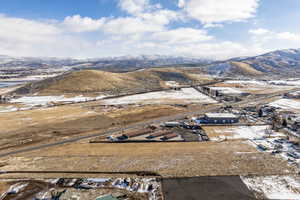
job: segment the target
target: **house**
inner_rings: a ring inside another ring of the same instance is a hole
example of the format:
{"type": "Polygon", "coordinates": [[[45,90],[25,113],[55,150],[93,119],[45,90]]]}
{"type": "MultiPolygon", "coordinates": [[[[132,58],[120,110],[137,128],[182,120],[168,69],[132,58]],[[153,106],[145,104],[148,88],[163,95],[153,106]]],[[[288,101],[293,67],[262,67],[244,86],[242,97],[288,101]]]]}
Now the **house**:
{"type": "Polygon", "coordinates": [[[195,122],[199,124],[227,124],[238,123],[239,121],[239,117],[231,113],[206,113],[204,116],[204,117],[196,119],[195,122]]]}

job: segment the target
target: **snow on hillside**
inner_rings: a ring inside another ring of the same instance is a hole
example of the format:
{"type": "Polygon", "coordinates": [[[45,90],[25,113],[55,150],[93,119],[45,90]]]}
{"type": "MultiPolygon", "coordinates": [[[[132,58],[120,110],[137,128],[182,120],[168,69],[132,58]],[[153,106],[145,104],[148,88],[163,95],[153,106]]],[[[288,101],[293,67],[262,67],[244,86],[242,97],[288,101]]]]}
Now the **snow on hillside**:
{"type": "Polygon", "coordinates": [[[62,95],[63,96],[25,96],[17,99],[13,99],[9,102],[12,103],[19,103],[28,106],[32,107],[37,106],[45,106],[52,103],[73,103],[84,102],[93,100],[97,100],[102,99],[107,96],[90,97],[85,97],[81,95],[79,96],[74,97],[70,97],[68,98],[62,95]]]}

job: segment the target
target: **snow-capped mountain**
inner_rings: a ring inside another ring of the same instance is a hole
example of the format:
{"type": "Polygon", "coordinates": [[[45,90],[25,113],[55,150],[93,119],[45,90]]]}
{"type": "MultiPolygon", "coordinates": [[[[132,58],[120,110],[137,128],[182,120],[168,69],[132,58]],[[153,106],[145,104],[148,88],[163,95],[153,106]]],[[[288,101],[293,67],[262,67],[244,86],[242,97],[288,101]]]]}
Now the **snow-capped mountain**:
{"type": "Polygon", "coordinates": [[[110,71],[126,71],[139,69],[158,66],[176,65],[189,64],[208,64],[212,62],[212,61],[204,59],[198,59],[192,58],[171,56],[153,55],[150,56],[146,55],[142,55],[140,56],[132,56],[112,57],[104,58],[82,59],[76,59],[44,58],[31,58],[27,57],[23,58],[17,58],[6,56],[0,56],[0,69],[12,70],[13,69],[28,69],[33,70],[42,69],[65,68],[66,70],[93,69],[100,69],[110,71]]]}
{"type": "Polygon", "coordinates": [[[255,76],[260,75],[287,75],[296,76],[300,74],[300,49],[287,49],[285,50],[279,50],[257,56],[244,58],[235,58],[220,62],[216,62],[205,67],[205,70],[211,74],[222,75],[228,75],[232,76],[237,75],[251,75],[255,76]]]}

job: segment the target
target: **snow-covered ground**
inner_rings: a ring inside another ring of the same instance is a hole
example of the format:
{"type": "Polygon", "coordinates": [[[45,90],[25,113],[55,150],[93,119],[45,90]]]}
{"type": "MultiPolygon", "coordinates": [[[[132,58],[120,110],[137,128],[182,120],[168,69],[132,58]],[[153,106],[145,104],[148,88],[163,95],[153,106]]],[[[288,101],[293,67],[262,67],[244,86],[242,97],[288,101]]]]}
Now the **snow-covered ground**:
{"type": "MultiPolygon", "coordinates": [[[[220,134],[219,138],[211,138],[211,140],[217,140],[220,138],[224,137],[224,135],[228,135],[225,137],[228,139],[252,139],[263,138],[264,136],[268,136],[266,133],[266,130],[270,127],[268,126],[234,126],[229,128],[229,127],[225,129],[215,130],[216,133],[220,134]],[[227,136],[230,135],[232,136],[227,136]],[[223,137],[222,135],[223,133],[223,137]]],[[[283,134],[276,132],[271,132],[273,133],[269,136],[275,137],[285,136],[283,134]]]]}
{"type": "MultiPolygon", "coordinates": [[[[87,97],[80,95],[82,96],[70,97],[68,98],[62,95],[63,96],[25,96],[20,98],[14,99],[11,100],[10,103],[17,103],[25,105],[27,109],[38,106],[46,106],[51,104],[52,103],[74,103],[90,101],[95,100],[99,100],[104,98],[107,97],[103,95],[95,97],[87,97]]],[[[6,110],[9,110],[14,111],[13,107],[6,107],[6,110]]],[[[1,113],[1,108],[0,111],[1,113]]]]}
{"type": "Polygon", "coordinates": [[[13,106],[0,106],[0,113],[11,112],[18,111],[18,108],[13,106]]]}
{"type": "Polygon", "coordinates": [[[269,81],[270,84],[279,85],[285,85],[296,86],[300,86],[300,80],[278,80],[274,81],[269,81]]]}
{"type": "Polygon", "coordinates": [[[247,186],[250,190],[255,192],[256,195],[261,198],[266,198],[274,200],[300,200],[300,180],[292,176],[264,176],[250,177],[246,177],[242,176],[241,178],[242,180],[247,186]]]}
{"type": "Polygon", "coordinates": [[[263,81],[253,80],[231,80],[229,81],[225,81],[225,83],[234,84],[250,85],[258,85],[263,86],[267,85],[267,82],[263,81]]]}
{"type": "Polygon", "coordinates": [[[155,92],[151,92],[143,94],[132,95],[118,98],[109,99],[102,101],[103,104],[108,105],[133,104],[139,103],[144,104],[148,104],[163,103],[178,100],[189,103],[217,103],[216,101],[209,97],[199,92],[193,88],[182,88],[181,90],[163,91],[155,92]]]}
{"type": "Polygon", "coordinates": [[[279,108],[285,109],[300,110],[300,102],[292,99],[280,99],[270,103],[269,105],[272,106],[279,108]]]}
{"type": "Polygon", "coordinates": [[[211,87],[211,89],[220,91],[224,94],[239,94],[243,93],[242,91],[236,88],[226,87],[211,87]]]}
{"type": "Polygon", "coordinates": [[[294,79],[291,79],[287,80],[277,80],[269,81],[251,80],[235,80],[225,81],[225,83],[234,84],[249,85],[264,86],[271,85],[275,85],[296,86],[300,86],[300,80],[294,79]]]}
{"type": "Polygon", "coordinates": [[[178,82],[174,81],[165,81],[165,84],[170,87],[178,87],[180,84],[178,82]]]}

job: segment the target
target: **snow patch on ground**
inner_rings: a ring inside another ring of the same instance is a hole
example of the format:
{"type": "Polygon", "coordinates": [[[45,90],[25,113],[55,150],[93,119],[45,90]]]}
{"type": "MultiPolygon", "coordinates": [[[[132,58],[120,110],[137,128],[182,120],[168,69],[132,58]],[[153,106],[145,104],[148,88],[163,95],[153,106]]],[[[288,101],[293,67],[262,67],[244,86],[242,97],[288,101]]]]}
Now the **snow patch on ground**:
{"type": "Polygon", "coordinates": [[[225,81],[225,83],[233,84],[237,84],[250,85],[259,85],[263,86],[267,85],[267,82],[263,81],[251,80],[233,80],[229,81],[225,81]]]}
{"type": "Polygon", "coordinates": [[[165,91],[153,92],[149,92],[149,93],[133,95],[117,98],[105,100],[101,103],[108,105],[132,104],[140,103],[149,104],[157,103],[161,103],[166,102],[163,100],[182,100],[191,103],[217,103],[216,101],[209,97],[199,92],[193,88],[183,88],[180,90],[165,91]]]}
{"type": "Polygon", "coordinates": [[[274,176],[252,177],[243,177],[242,175],[241,180],[246,184],[249,189],[255,192],[258,196],[262,198],[263,197],[274,200],[300,200],[300,180],[298,180],[294,177],[290,176],[274,176]]]}
{"type": "Polygon", "coordinates": [[[279,85],[285,85],[296,86],[300,86],[300,80],[278,80],[274,81],[269,81],[270,84],[279,85]]]}
{"type": "Polygon", "coordinates": [[[239,94],[243,93],[242,91],[236,88],[226,87],[212,87],[210,88],[214,90],[218,90],[220,91],[224,94],[239,94]]]}
{"type": "Polygon", "coordinates": [[[300,102],[292,99],[281,99],[277,100],[269,104],[271,106],[284,109],[300,109],[300,102]]]}
{"type": "Polygon", "coordinates": [[[18,111],[18,108],[17,108],[13,106],[0,106],[0,113],[11,112],[18,111]]]}
{"type": "Polygon", "coordinates": [[[45,106],[51,103],[73,103],[84,102],[93,100],[97,100],[102,99],[107,96],[99,96],[94,98],[90,97],[79,96],[67,98],[66,97],[62,95],[63,96],[25,96],[17,99],[13,99],[9,102],[12,103],[20,103],[29,106],[33,107],[36,106],[45,106]]]}
{"type": "MultiPolygon", "coordinates": [[[[229,135],[227,134],[232,134],[232,136],[226,136],[227,139],[254,139],[261,138],[265,136],[269,136],[266,134],[266,130],[270,127],[268,126],[235,126],[237,127],[233,127],[225,129],[220,130],[216,130],[216,133],[219,133],[220,135],[224,134],[229,135]]],[[[284,136],[283,134],[275,132],[272,132],[271,136],[273,137],[277,137],[284,136]]],[[[219,138],[210,138],[213,140],[219,138]]]]}

